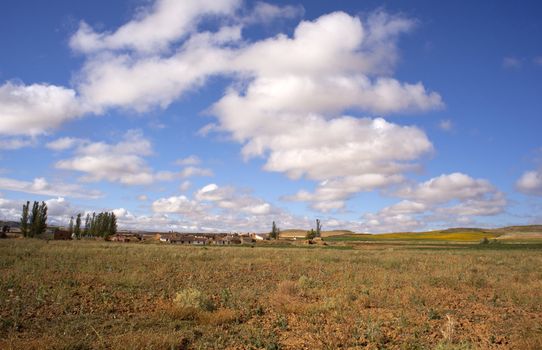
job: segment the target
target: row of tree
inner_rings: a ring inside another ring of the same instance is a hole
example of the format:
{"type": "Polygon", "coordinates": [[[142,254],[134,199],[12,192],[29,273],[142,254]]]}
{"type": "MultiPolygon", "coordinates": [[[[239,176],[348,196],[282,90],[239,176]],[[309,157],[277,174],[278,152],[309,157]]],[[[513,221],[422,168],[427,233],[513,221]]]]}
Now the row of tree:
{"type": "Polygon", "coordinates": [[[85,228],[87,235],[91,236],[95,236],[102,237],[106,238],[117,233],[117,220],[115,214],[112,212],[102,212],[98,214],[93,213],[91,217],[88,213],[85,222],[85,228]]]}
{"type": "Polygon", "coordinates": [[[85,225],[82,231],[81,227],[81,213],[77,214],[74,225],[74,219],[72,216],[69,225],[69,232],[78,239],[83,236],[98,237],[106,238],[117,233],[117,220],[115,214],[112,212],[103,212],[96,214],[95,212],[91,214],[93,215],[87,214],[85,220],[85,225]]]}
{"type": "Polygon", "coordinates": [[[28,200],[23,206],[21,220],[21,231],[24,237],[34,237],[40,234],[45,233],[47,226],[47,206],[45,202],[40,203],[36,201],[33,202],[32,210],[30,212],[30,203],[28,200]]]}
{"type": "MultiPolygon", "coordinates": [[[[117,233],[117,220],[114,212],[102,212],[97,214],[95,213],[87,214],[84,228],[81,227],[82,221],[82,214],[78,213],[75,219],[72,215],[69,225],[68,230],[74,237],[78,239],[84,236],[102,237],[106,238],[117,233]]],[[[23,205],[21,219],[21,231],[24,237],[35,237],[46,232],[47,227],[47,204],[42,201],[41,203],[34,201],[30,210],[30,200],[23,205]]]]}

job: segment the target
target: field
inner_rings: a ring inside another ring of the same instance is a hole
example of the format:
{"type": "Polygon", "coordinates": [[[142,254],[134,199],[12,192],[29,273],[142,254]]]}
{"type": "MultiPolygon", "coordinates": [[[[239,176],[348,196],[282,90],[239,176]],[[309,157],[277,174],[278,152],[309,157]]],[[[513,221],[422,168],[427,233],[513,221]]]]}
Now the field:
{"type": "Polygon", "coordinates": [[[45,241],[30,239],[0,239],[0,349],[351,349],[542,349],[542,246],[538,244],[456,244],[452,246],[375,243],[343,242],[328,246],[267,247],[193,247],[155,244],[128,244],[92,241],[45,241]]]}

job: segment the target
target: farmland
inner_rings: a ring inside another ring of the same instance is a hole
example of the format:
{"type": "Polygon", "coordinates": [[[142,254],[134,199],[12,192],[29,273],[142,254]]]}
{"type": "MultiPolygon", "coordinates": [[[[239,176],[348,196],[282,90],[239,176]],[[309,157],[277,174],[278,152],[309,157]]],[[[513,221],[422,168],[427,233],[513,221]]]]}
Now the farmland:
{"type": "Polygon", "coordinates": [[[328,246],[250,247],[200,247],[151,244],[127,244],[97,241],[45,241],[33,239],[0,239],[0,349],[213,349],[334,349],[338,348],[445,349],[540,349],[542,344],[542,247],[537,243],[518,245],[504,243],[484,246],[474,243],[453,246],[347,242],[332,243],[328,246]]]}

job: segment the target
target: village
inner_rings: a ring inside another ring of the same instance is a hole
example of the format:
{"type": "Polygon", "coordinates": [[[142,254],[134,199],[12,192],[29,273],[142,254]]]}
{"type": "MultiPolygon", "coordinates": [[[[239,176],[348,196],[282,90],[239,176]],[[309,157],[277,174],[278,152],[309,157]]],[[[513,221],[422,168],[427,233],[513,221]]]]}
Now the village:
{"type": "Polygon", "coordinates": [[[159,233],[148,235],[150,234],[136,234],[128,232],[120,232],[110,238],[111,241],[124,242],[144,241],[153,240],[169,244],[194,245],[229,245],[252,244],[258,241],[262,241],[268,238],[268,234],[244,233],[246,234],[232,233],[159,233]]]}

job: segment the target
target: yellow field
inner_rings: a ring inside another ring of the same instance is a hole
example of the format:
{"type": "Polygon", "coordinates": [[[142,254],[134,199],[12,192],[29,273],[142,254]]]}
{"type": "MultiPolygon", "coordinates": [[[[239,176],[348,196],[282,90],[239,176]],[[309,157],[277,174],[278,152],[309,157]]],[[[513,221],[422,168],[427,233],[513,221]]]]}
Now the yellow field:
{"type": "Polygon", "coordinates": [[[476,231],[456,232],[429,231],[431,232],[426,232],[414,233],[410,232],[406,233],[393,233],[373,235],[364,235],[360,236],[360,239],[375,240],[428,240],[460,242],[477,242],[484,238],[490,239],[499,237],[499,234],[491,232],[480,232],[476,231]]]}

